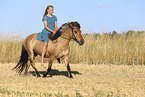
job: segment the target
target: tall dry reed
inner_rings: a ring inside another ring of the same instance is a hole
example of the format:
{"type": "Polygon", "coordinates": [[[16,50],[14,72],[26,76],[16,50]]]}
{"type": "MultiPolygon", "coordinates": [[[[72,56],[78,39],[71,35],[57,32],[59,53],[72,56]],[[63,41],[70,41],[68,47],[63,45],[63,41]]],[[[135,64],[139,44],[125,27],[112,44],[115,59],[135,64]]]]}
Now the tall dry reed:
{"type": "Polygon", "coordinates": [[[117,34],[112,35],[109,33],[105,33],[101,35],[99,34],[89,34],[84,36],[85,40],[85,44],[81,47],[75,43],[73,42],[70,43],[71,49],[71,62],[76,63],[96,64],[103,64],[101,63],[108,64],[108,63],[115,64],[130,64],[128,65],[137,64],[145,64],[145,32],[137,32],[131,31],[127,33],[117,34]]]}
{"type": "MultiPolygon", "coordinates": [[[[87,34],[83,35],[85,40],[85,44],[83,46],[79,46],[76,42],[70,42],[71,53],[70,54],[70,62],[72,63],[76,63],[95,64],[109,64],[107,63],[116,64],[124,64],[135,65],[133,64],[140,65],[145,64],[145,32],[139,32],[131,31],[127,33],[115,34],[106,33],[100,34],[87,34]]],[[[14,34],[16,35],[10,34],[6,35],[0,34],[0,62],[17,62],[21,53],[21,48],[23,39],[18,34],[14,34]]],[[[37,58],[36,61],[40,60],[41,59],[37,58]]]]}
{"type": "Polygon", "coordinates": [[[14,34],[10,33],[6,35],[7,34],[1,34],[0,32],[0,62],[3,62],[1,63],[6,62],[17,62],[21,53],[21,48],[23,39],[22,36],[21,38],[19,34],[15,33],[14,34]]]}

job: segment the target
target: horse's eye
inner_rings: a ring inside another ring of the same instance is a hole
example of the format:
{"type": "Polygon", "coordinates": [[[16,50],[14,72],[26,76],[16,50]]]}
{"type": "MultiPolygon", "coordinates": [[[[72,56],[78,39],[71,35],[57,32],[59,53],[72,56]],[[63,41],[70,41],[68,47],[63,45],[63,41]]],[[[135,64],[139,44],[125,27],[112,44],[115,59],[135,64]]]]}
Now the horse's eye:
{"type": "Polygon", "coordinates": [[[75,30],[75,35],[77,33],[75,30]]]}

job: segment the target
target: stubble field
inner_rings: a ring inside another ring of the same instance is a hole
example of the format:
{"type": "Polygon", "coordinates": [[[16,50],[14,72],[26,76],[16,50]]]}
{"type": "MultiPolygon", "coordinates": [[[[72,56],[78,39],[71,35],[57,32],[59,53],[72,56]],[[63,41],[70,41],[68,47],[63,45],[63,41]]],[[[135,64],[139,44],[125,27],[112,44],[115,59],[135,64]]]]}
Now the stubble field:
{"type": "MultiPolygon", "coordinates": [[[[53,64],[52,70],[47,77],[48,78],[42,78],[44,77],[37,78],[34,71],[30,66],[29,70],[29,74],[26,76],[22,74],[21,75],[12,70],[11,69],[17,64],[15,63],[0,63],[0,96],[3,97],[16,97],[14,96],[23,97],[38,97],[55,97],[53,96],[60,97],[84,97],[88,96],[93,97],[144,97],[145,95],[145,66],[143,65],[136,65],[132,66],[126,65],[104,65],[102,64],[98,65],[78,64],[71,64],[72,74],[74,78],[72,79],[71,79],[67,77],[67,72],[66,68],[64,64],[53,64]]],[[[47,63],[44,64],[44,66],[41,66],[40,63],[36,63],[36,66],[42,75],[46,71],[47,63]]]]}

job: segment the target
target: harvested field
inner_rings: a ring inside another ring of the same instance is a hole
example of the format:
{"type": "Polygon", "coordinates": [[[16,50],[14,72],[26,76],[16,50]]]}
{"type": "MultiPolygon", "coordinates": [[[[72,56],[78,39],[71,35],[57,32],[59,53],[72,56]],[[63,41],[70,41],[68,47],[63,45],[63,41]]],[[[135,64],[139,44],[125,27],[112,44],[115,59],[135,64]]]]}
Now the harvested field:
{"type": "MultiPolygon", "coordinates": [[[[143,65],[137,65],[133,66],[125,65],[98,65],[78,64],[71,64],[72,74],[74,78],[72,79],[68,78],[67,76],[67,72],[66,68],[64,64],[53,64],[52,70],[49,74],[47,78],[41,78],[43,77],[37,78],[34,71],[30,66],[29,72],[30,73],[26,76],[22,74],[20,75],[11,69],[17,64],[15,63],[0,63],[0,96],[2,97],[11,96],[9,97],[20,96],[18,97],[30,96],[34,97],[39,96],[45,97],[52,96],[56,96],[75,97],[73,96],[79,97],[83,96],[102,97],[106,96],[109,97],[133,97],[137,96],[140,97],[144,97],[145,95],[145,66],[143,65]]],[[[40,66],[40,63],[36,63],[36,66],[42,75],[46,70],[47,65],[45,62],[45,66],[40,66]]]]}

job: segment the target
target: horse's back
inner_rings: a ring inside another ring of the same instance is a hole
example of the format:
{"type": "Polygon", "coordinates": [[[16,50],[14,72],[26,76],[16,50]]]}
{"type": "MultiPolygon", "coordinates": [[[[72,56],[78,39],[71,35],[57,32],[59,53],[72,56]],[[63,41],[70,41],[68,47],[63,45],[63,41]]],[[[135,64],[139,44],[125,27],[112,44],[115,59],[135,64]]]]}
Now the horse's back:
{"type": "Polygon", "coordinates": [[[24,43],[26,41],[27,42],[34,41],[32,40],[36,39],[37,35],[37,33],[33,33],[35,34],[32,34],[26,37],[24,43]]]}
{"type": "Polygon", "coordinates": [[[37,40],[37,37],[38,33],[33,33],[35,34],[32,34],[27,37],[26,38],[24,42],[24,47],[25,47],[27,51],[34,51],[38,54],[41,55],[42,53],[43,48],[44,44],[44,42],[42,41],[37,40]]]}
{"type": "Polygon", "coordinates": [[[23,44],[24,44],[25,49],[28,51],[32,50],[33,48],[33,46],[35,43],[37,35],[37,33],[33,33],[35,34],[32,34],[26,37],[23,44]]]}

